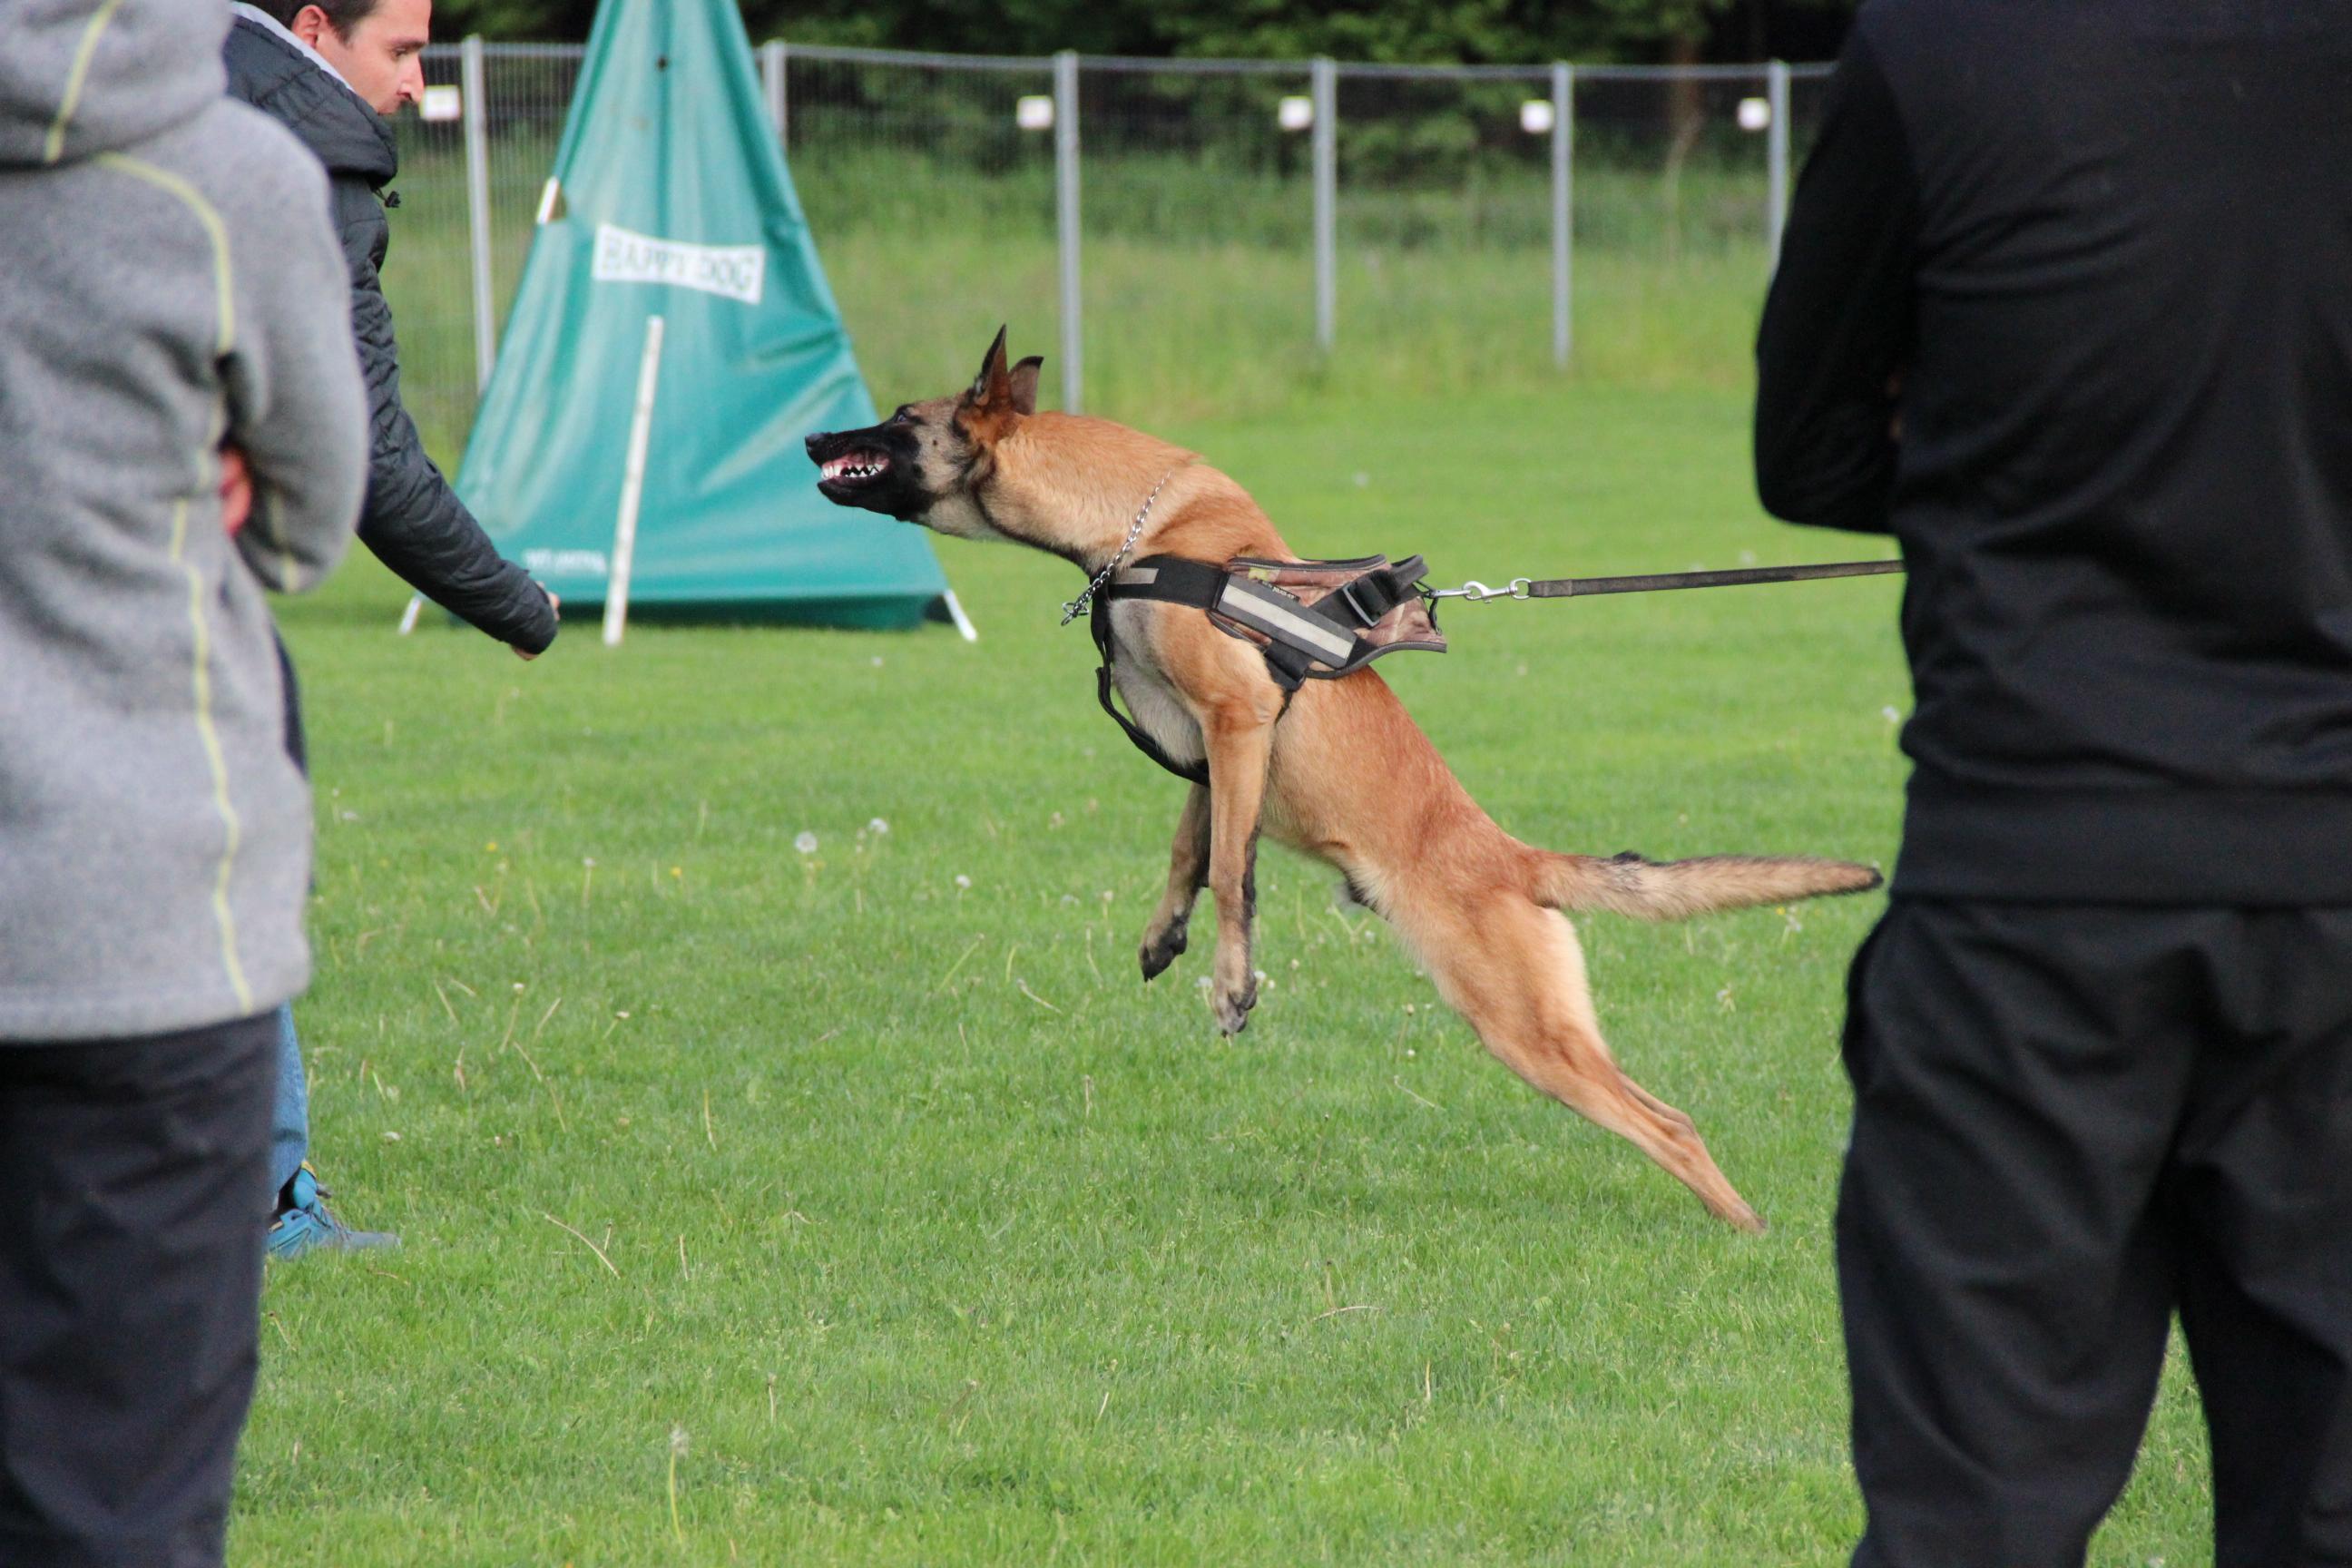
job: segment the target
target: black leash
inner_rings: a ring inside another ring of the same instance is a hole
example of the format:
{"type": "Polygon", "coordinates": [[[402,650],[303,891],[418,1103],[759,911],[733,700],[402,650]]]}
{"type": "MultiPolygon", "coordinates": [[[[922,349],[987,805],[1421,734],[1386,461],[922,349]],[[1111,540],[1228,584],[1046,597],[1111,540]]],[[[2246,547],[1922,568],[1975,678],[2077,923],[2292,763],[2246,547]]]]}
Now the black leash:
{"type": "MultiPolygon", "coordinates": [[[[1064,612],[1063,625],[1085,613],[1098,653],[1097,700],[1138,750],[1168,772],[1201,785],[1209,783],[1206,760],[1181,763],[1114,701],[1112,608],[1113,597],[1140,597],[1181,604],[1253,623],[1256,614],[1275,615],[1256,629],[1273,639],[1264,648],[1270,674],[1284,689],[1284,714],[1305,678],[1337,679],[1393,647],[1444,647],[1433,621],[1435,601],[1550,598],[1816,580],[1903,572],[1900,560],[1588,578],[1518,579],[1494,589],[1475,580],[1459,588],[1433,590],[1420,586],[1421,557],[1380,568],[1330,593],[1317,605],[1306,606],[1269,584],[1260,585],[1252,568],[1279,568],[1282,563],[1206,563],[1166,556],[1150,556],[1117,578],[1113,575],[1135,543],[1151,507],[1148,498],[1120,549],[1064,612]],[[1429,638],[1339,654],[1316,633],[1336,644],[1343,634],[1352,641],[1357,626],[1371,626],[1416,593],[1429,603],[1429,638]],[[1257,595],[1251,603],[1235,603],[1235,595],[1257,595]],[[1331,668],[1317,668],[1316,658],[1330,661],[1331,668]]],[[[1293,563],[1321,567],[1372,566],[1376,557],[1359,562],[1293,563]]]]}
{"type": "Polygon", "coordinates": [[[1507,585],[1491,588],[1475,579],[1460,588],[1429,591],[1432,600],[1458,597],[1473,603],[1496,598],[1539,599],[1809,581],[1902,573],[1905,564],[1897,559],[1865,562],[1583,578],[1514,579],[1507,585]]]}

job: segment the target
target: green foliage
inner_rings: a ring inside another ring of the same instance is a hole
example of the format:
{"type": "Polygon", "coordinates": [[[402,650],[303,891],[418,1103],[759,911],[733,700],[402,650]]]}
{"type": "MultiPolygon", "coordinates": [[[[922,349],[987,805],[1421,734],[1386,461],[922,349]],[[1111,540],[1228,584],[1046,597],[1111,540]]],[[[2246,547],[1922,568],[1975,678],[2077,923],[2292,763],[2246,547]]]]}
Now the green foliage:
{"type": "MultiPolygon", "coordinates": [[[[921,0],[743,0],[745,20],[754,38],[991,54],[1042,54],[1070,47],[1086,53],[1302,58],[1320,53],[1355,61],[1531,63],[1553,59],[1654,59],[1675,40],[1713,58],[1748,58],[1756,37],[1811,18],[1850,16],[1855,0],[1425,0],[1372,6],[1325,0],[999,0],[950,7],[921,0]]],[[[584,37],[594,13],[593,0],[442,0],[435,14],[437,35],[543,39],[584,37]]]]}

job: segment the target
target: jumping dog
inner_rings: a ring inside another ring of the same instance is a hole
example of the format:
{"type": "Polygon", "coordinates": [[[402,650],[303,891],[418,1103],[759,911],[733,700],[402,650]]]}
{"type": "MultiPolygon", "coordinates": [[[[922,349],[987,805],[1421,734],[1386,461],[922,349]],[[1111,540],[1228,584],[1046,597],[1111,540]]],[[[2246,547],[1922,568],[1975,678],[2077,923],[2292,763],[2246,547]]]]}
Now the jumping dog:
{"type": "MultiPolygon", "coordinates": [[[[1580,947],[1564,911],[1598,910],[1650,921],[1875,888],[1882,879],[1868,866],[1823,859],[1715,857],[1655,864],[1629,854],[1605,859],[1539,849],[1506,834],[1469,796],[1377,671],[1306,682],[1287,701],[1259,650],[1185,605],[1121,599],[1111,604],[1115,680],[1137,722],[1178,763],[1206,763],[1207,784],[1192,786],[1176,827],[1167,887],[1142,935],[1139,960],[1147,983],[1185,951],[1190,916],[1204,882],[1218,908],[1213,1005],[1224,1032],[1240,1032],[1257,996],[1252,962],[1255,855],[1259,832],[1339,868],[1356,897],[1390,922],[1489,1050],[1535,1088],[1634,1144],[1731,1226],[1759,1232],[1764,1223],[1717,1167],[1688,1116],[1652,1095],[1620,1070],[1598,1028],[1580,947]]],[[[1008,365],[1001,330],[969,390],[902,406],[876,426],[806,438],[825,498],[962,538],[1012,542],[1058,554],[1094,579],[1116,561],[1158,554],[1220,564],[1237,558],[1293,559],[1270,521],[1241,486],[1184,449],[1106,420],[1036,409],[1040,358],[1008,365]]]]}

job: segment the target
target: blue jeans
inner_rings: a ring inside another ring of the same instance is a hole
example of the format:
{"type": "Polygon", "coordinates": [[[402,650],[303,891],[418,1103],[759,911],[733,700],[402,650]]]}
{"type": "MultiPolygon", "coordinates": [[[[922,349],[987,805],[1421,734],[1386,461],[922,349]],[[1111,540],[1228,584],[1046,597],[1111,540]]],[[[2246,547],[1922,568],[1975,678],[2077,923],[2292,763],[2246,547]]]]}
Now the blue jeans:
{"type": "Polygon", "coordinates": [[[283,1192],[308,1156],[309,1131],[307,1083],[289,1002],[277,1011],[278,1067],[270,1134],[270,1179],[272,1193],[283,1192]]]}

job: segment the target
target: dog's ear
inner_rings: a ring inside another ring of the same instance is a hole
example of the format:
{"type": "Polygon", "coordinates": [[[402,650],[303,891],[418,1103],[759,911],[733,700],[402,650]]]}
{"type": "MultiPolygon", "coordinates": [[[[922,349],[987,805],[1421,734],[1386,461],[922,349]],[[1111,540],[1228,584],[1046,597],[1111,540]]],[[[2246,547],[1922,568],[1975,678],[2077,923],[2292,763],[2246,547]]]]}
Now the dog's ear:
{"type": "Polygon", "coordinates": [[[1036,409],[1039,379],[1043,363],[1042,356],[1029,356],[1014,365],[1009,374],[1009,393],[1014,412],[1024,416],[1033,415],[1036,409]]]}
{"type": "Polygon", "coordinates": [[[987,405],[1007,395],[1008,377],[1005,347],[1007,328],[1002,324],[984,358],[979,372],[966,397],[966,403],[977,405],[987,405]]]}

